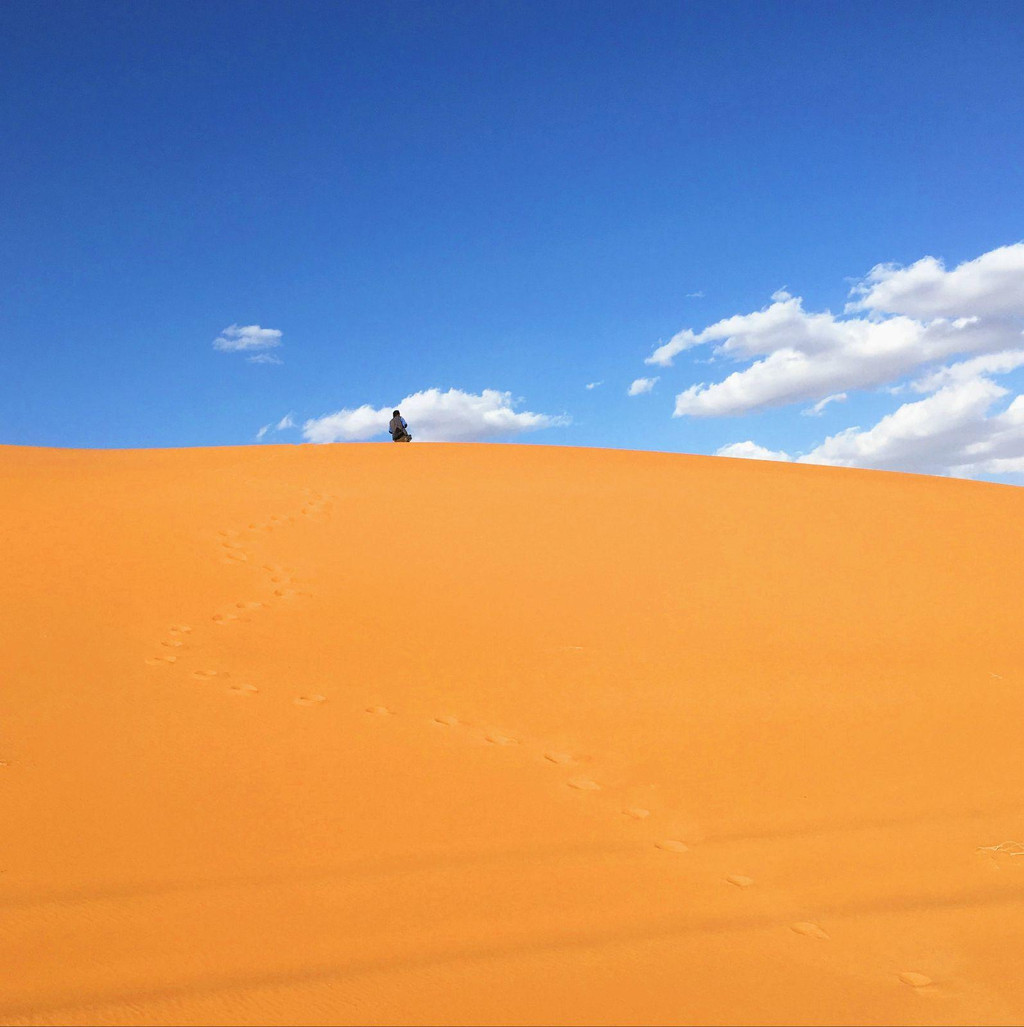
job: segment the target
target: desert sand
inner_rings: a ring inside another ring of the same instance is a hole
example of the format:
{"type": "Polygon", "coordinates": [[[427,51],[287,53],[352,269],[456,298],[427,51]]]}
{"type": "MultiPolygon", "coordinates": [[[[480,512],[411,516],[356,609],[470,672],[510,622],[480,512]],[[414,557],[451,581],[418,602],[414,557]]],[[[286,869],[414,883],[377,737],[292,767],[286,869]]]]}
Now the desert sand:
{"type": "Polygon", "coordinates": [[[922,476],[666,454],[530,446],[364,444],[138,451],[75,451],[1,447],[0,792],[0,1019],[5,1024],[686,1023],[1013,1024],[1024,1021],[1024,633],[1024,489],[922,476]]]}

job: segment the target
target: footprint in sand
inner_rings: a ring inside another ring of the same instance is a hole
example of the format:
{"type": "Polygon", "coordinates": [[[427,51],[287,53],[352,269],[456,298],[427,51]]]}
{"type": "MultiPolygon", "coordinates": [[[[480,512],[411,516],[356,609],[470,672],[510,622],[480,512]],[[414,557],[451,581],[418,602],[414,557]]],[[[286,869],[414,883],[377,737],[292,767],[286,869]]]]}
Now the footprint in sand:
{"type": "Polygon", "coordinates": [[[257,693],[258,689],[254,686],[250,684],[234,684],[229,686],[227,690],[232,693],[249,695],[257,693]]]}
{"type": "Polygon", "coordinates": [[[790,929],[795,933],[820,940],[830,940],[830,935],[817,924],[812,922],[798,922],[791,925],[790,929]]]}
{"type": "Polygon", "coordinates": [[[247,602],[238,602],[234,605],[239,609],[257,609],[263,607],[264,603],[257,601],[251,601],[247,602]]]}
{"type": "Polygon", "coordinates": [[[666,852],[679,853],[685,853],[689,851],[689,847],[684,842],[673,839],[666,839],[655,843],[655,847],[666,852]]]}
{"type": "Polygon", "coordinates": [[[630,807],[632,808],[627,808],[622,811],[623,815],[636,820],[643,820],[650,817],[650,811],[641,807],[630,807]]]}
{"type": "Polygon", "coordinates": [[[751,887],[754,883],[753,879],[744,875],[729,875],[726,879],[727,882],[741,888],[746,888],[751,887]]]}
{"type": "Polygon", "coordinates": [[[230,614],[225,614],[217,613],[211,619],[218,624],[225,624],[231,621],[238,620],[238,615],[232,613],[230,614]]]}
{"type": "Polygon", "coordinates": [[[578,790],[585,791],[593,791],[600,790],[600,785],[588,778],[579,777],[571,779],[567,782],[568,787],[578,790]]]}
{"type": "Polygon", "coordinates": [[[918,988],[929,986],[933,983],[932,979],[923,974],[915,972],[906,971],[898,974],[898,979],[903,983],[911,987],[918,988]]]}
{"type": "Polygon", "coordinates": [[[218,676],[222,676],[220,671],[210,669],[200,669],[192,672],[192,676],[198,679],[207,679],[218,676]]]}
{"type": "Polygon", "coordinates": [[[395,712],[388,707],[375,705],[376,706],[369,706],[365,708],[365,712],[369,714],[385,716],[383,715],[391,715],[395,712]]]}
{"type": "Polygon", "coordinates": [[[556,751],[544,752],[544,759],[552,763],[559,765],[571,764],[574,760],[571,754],[556,751]]]}
{"type": "Polygon", "coordinates": [[[225,529],[218,532],[219,535],[225,538],[235,538],[239,535],[238,531],[231,529],[225,529]]]}
{"type": "Polygon", "coordinates": [[[287,598],[295,595],[297,593],[292,589],[282,588],[274,589],[274,595],[279,598],[287,598]]]}
{"type": "Polygon", "coordinates": [[[232,550],[227,552],[226,559],[232,560],[238,562],[245,562],[249,559],[245,553],[238,550],[232,550]]]}
{"type": "Polygon", "coordinates": [[[486,741],[492,744],[503,746],[509,746],[519,744],[519,739],[499,733],[492,733],[485,736],[486,741]]]}
{"type": "Polygon", "coordinates": [[[161,645],[168,648],[178,648],[183,646],[184,644],[181,640],[173,639],[168,640],[161,641],[161,645]]]}
{"type": "Polygon", "coordinates": [[[1024,857],[1024,844],[1014,841],[1007,841],[996,845],[979,847],[976,851],[980,854],[986,855],[993,858],[1002,857],[1014,858],[1015,857],[1024,857]]]}
{"type": "Polygon", "coordinates": [[[440,725],[450,727],[458,726],[460,723],[456,717],[449,715],[441,715],[433,718],[433,723],[440,725]]]}
{"type": "Polygon", "coordinates": [[[319,694],[305,695],[297,697],[294,701],[295,705],[306,706],[314,706],[327,701],[327,697],[319,694]]]}
{"type": "Polygon", "coordinates": [[[169,629],[170,633],[175,634],[186,634],[191,633],[192,629],[190,625],[184,624],[171,626],[169,629]]]}
{"type": "Polygon", "coordinates": [[[147,658],[145,661],[147,665],[154,666],[173,664],[178,658],[174,655],[168,654],[147,658]]]}

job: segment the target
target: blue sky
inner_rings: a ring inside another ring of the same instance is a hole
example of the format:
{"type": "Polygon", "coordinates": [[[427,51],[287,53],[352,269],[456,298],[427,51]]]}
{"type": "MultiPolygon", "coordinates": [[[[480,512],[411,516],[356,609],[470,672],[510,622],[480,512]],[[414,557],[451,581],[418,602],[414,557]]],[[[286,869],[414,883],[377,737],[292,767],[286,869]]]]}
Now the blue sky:
{"type": "Polygon", "coordinates": [[[374,414],[411,396],[413,435],[706,453],[737,452],[1024,481],[1024,410],[1012,407],[1024,378],[1011,359],[976,361],[1021,347],[1024,296],[1024,5],[1013,3],[405,3],[8,3],[0,5],[0,192],[4,229],[0,236],[0,443],[85,447],[229,445],[275,440],[366,438],[374,414]],[[796,375],[789,392],[744,377],[730,407],[716,392],[678,403],[692,386],[713,386],[765,359],[796,375]],[[872,363],[878,327],[911,319],[894,348],[908,358],[872,363]],[[802,352],[791,343],[824,310],[836,315],[802,352]],[[658,348],[689,329],[683,348],[660,363],[646,363],[658,348]],[[939,324],[975,318],[952,343],[939,324]],[[921,386],[922,375],[956,365],[941,385],[921,386]],[[739,339],[708,327],[738,316],[739,339]],[[650,391],[627,396],[631,382],[657,377],[650,391]],[[814,415],[803,413],[821,399],[846,393],[814,415]],[[776,328],[748,321],[767,307],[776,328]]]}

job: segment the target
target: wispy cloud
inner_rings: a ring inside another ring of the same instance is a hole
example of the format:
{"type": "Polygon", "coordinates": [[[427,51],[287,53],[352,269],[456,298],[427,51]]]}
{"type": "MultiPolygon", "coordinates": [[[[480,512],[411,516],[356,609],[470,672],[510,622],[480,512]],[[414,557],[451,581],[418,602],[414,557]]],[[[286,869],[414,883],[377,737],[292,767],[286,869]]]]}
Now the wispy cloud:
{"type": "Polygon", "coordinates": [[[687,298],[704,298],[705,294],[703,290],[685,294],[687,298]]]}
{"type": "Polygon", "coordinates": [[[292,414],[288,413],[277,422],[271,422],[261,427],[256,434],[256,441],[261,441],[270,431],[277,432],[296,427],[292,414]]]}
{"type": "Polygon", "coordinates": [[[263,350],[278,347],[281,343],[282,331],[274,329],[264,329],[258,325],[240,326],[236,324],[232,324],[221,333],[213,342],[213,347],[218,350],[231,352],[244,351],[263,350]]]}
{"type": "Polygon", "coordinates": [[[393,408],[400,408],[409,425],[414,439],[422,441],[479,441],[547,428],[567,426],[571,419],[566,415],[549,415],[517,410],[511,393],[486,389],[477,395],[453,388],[445,392],[432,388],[405,397],[397,403],[375,408],[367,404],[356,408],[345,408],[335,413],[308,420],[303,424],[303,436],[308,442],[321,443],[363,441],[386,434],[393,408]]]}
{"type": "Polygon", "coordinates": [[[638,378],[634,380],[628,388],[627,395],[632,397],[651,392],[659,378],[659,376],[648,378],[638,378]]]}
{"type": "Polygon", "coordinates": [[[258,364],[280,365],[284,363],[279,357],[274,354],[266,353],[258,353],[247,358],[247,362],[258,364]]]}
{"type": "Polygon", "coordinates": [[[588,390],[592,390],[604,384],[603,380],[601,381],[597,381],[585,384],[585,388],[588,390]]]}
{"type": "Polygon", "coordinates": [[[801,411],[801,414],[807,416],[820,416],[829,403],[846,401],[848,395],[844,392],[827,396],[810,407],[801,411]]]}

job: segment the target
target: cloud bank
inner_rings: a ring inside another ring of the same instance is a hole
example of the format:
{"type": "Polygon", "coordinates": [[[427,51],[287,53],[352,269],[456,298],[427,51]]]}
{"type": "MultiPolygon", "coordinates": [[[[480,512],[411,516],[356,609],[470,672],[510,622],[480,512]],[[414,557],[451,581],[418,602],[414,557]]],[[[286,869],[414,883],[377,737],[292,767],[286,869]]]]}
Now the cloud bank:
{"type": "Polygon", "coordinates": [[[808,452],[794,456],[747,440],[720,447],[718,455],[971,476],[979,474],[1024,474],[1024,397],[1015,397],[1000,411],[1011,391],[992,380],[1024,366],[1024,242],[1001,247],[947,270],[943,262],[929,255],[907,267],[880,263],[852,288],[843,315],[806,311],[800,298],[781,290],[763,310],[728,317],[698,332],[686,329],[655,349],[646,362],[669,368],[679,353],[711,342],[715,359],[751,363],[716,382],[694,384],[677,395],[673,416],[711,417],[743,414],[812,400],[804,414],[819,415],[829,403],[847,399],[848,392],[885,388],[894,395],[909,390],[928,397],[904,404],[869,428],[852,427],[829,437],[808,452]]]}
{"type": "Polygon", "coordinates": [[[1023,342],[1021,320],[1024,316],[1024,242],[1000,248],[948,271],[936,258],[927,257],[904,269],[878,264],[850,293],[857,298],[847,306],[845,315],[805,311],[802,299],[783,291],[774,294],[770,305],[757,312],[729,317],[696,332],[686,328],[653,352],[646,362],[669,368],[679,353],[712,342],[715,358],[753,363],[717,382],[694,384],[676,396],[674,416],[706,417],[742,414],[803,401],[816,401],[840,392],[878,388],[915,371],[959,355],[990,354],[1019,349],[1023,342]]]}
{"type": "Polygon", "coordinates": [[[516,410],[511,393],[486,389],[479,395],[452,388],[445,392],[432,388],[405,397],[396,404],[377,408],[366,405],[307,420],[303,426],[303,436],[308,442],[321,443],[363,441],[386,434],[393,409],[400,408],[409,425],[414,439],[421,441],[480,441],[569,424],[571,418],[516,410]]]}
{"type": "Polygon", "coordinates": [[[715,455],[841,466],[860,467],[968,477],[984,474],[1024,474],[1024,396],[1017,396],[1002,413],[991,413],[996,401],[1008,395],[1008,390],[982,376],[943,387],[927,398],[903,405],[866,431],[854,426],[829,437],[811,451],[795,457],[783,451],[772,451],[749,440],[721,447],[715,455]]]}

